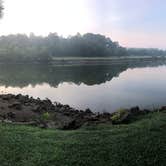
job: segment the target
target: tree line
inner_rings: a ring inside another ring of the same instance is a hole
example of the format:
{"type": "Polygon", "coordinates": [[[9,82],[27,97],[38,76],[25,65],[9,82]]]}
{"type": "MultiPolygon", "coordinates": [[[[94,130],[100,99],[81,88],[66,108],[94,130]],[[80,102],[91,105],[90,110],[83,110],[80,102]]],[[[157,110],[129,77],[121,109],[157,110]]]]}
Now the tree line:
{"type": "Polygon", "coordinates": [[[46,37],[40,36],[35,36],[32,32],[29,37],[28,35],[22,34],[3,36],[0,37],[0,59],[1,61],[12,60],[12,61],[17,60],[22,61],[26,60],[49,61],[57,57],[101,57],[118,56],[122,56],[127,55],[127,52],[125,48],[121,46],[116,42],[113,42],[111,39],[99,34],[95,34],[89,33],[82,35],[78,34],[74,36],[70,36],[66,38],[59,36],[55,33],[51,33],[47,36],[46,37]]]}
{"type": "Polygon", "coordinates": [[[29,62],[33,61],[38,62],[49,62],[53,60],[58,57],[102,57],[123,56],[136,55],[140,56],[141,55],[166,55],[166,51],[155,49],[128,49],[119,45],[118,42],[114,42],[109,38],[99,34],[87,33],[83,35],[77,33],[76,35],[65,38],[60,36],[56,33],[50,33],[47,37],[39,36],[35,36],[32,32],[29,36],[22,34],[3,36],[0,37],[0,62],[29,62]]]}
{"type": "Polygon", "coordinates": [[[164,50],[159,49],[155,48],[129,48],[127,49],[128,55],[139,56],[166,56],[166,51],[164,50]]]}

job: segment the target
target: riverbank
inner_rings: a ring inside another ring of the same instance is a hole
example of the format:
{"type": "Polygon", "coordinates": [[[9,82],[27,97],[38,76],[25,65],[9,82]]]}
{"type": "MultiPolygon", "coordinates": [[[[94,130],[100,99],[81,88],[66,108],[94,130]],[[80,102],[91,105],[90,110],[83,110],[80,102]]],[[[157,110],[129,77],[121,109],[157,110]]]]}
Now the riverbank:
{"type": "Polygon", "coordinates": [[[106,113],[108,112],[100,113],[94,113],[89,109],[83,110],[79,110],[72,108],[68,105],[64,105],[59,103],[53,103],[48,99],[42,100],[33,98],[28,96],[24,96],[20,94],[18,95],[6,94],[4,95],[0,95],[0,121],[5,123],[18,124],[27,125],[31,125],[43,128],[48,128],[68,130],[82,128],[80,127],[102,124],[107,124],[111,125],[122,124],[126,124],[130,123],[135,120],[140,116],[148,114],[152,112],[164,112],[166,109],[166,107],[164,106],[157,110],[149,110],[145,109],[141,111],[138,106],[130,109],[121,109],[113,113],[106,113]]]}
{"type": "Polygon", "coordinates": [[[61,66],[61,65],[65,66],[69,66],[92,65],[118,65],[122,63],[136,64],[139,63],[148,63],[153,64],[151,63],[155,62],[155,64],[160,63],[166,63],[166,57],[164,56],[154,56],[156,57],[150,56],[122,56],[118,57],[57,57],[52,59],[52,61],[50,61],[50,64],[57,66],[61,66]]]}
{"type": "Polygon", "coordinates": [[[121,56],[103,57],[55,57],[49,60],[44,61],[39,59],[31,60],[24,60],[20,59],[8,61],[4,60],[0,60],[0,65],[4,65],[2,64],[9,65],[30,65],[34,64],[35,65],[45,65],[62,66],[79,66],[98,65],[118,65],[122,63],[131,64],[135,64],[139,63],[146,64],[165,64],[166,62],[166,56],[134,56],[130,55],[132,56],[121,56]],[[154,62],[156,63],[153,63],[154,62]]]}
{"type": "Polygon", "coordinates": [[[41,129],[37,127],[0,123],[0,166],[51,166],[55,165],[60,166],[132,166],[164,166],[166,162],[166,148],[166,117],[164,112],[154,112],[139,117],[137,120],[129,124],[114,125],[104,124],[89,126],[85,126],[80,129],[67,131],[51,129],[41,129]]]}

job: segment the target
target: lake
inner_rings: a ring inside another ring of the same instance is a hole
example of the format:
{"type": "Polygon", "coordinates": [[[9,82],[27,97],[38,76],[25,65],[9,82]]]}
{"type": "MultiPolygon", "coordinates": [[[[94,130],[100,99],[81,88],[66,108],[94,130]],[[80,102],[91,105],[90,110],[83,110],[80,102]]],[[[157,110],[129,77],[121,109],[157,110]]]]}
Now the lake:
{"type": "Polygon", "coordinates": [[[161,60],[157,62],[155,60],[146,62],[142,61],[136,62],[138,63],[121,62],[117,64],[103,65],[90,65],[66,66],[44,65],[0,65],[0,90],[1,94],[11,93],[16,94],[20,93],[23,94],[27,94],[36,98],[39,97],[42,99],[49,98],[54,102],[54,100],[63,104],[68,104],[75,108],[82,109],[91,108],[94,112],[97,111],[104,112],[102,111],[112,112],[120,108],[129,108],[137,105],[143,108],[156,108],[163,105],[166,105],[166,63],[161,60]]]}

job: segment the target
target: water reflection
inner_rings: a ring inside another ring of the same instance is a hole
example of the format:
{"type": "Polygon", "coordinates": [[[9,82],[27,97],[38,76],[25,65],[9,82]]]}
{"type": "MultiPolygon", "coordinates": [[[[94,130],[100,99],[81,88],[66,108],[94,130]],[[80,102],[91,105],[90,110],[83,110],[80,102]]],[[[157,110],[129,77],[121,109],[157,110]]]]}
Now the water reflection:
{"type": "Polygon", "coordinates": [[[150,60],[146,60],[128,61],[124,62],[120,60],[119,61],[118,63],[109,65],[104,65],[82,66],[64,66],[42,65],[0,65],[0,85],[16,87],[25,87],[29,85],[30,84],[33,86],[40,84],[47,83],[51,86],[56,87],[61,83],[66,82],[74,83],[78,85],[82,83],[86,84],[87,85],[94,85],[103,83],[110,80],[129,68],[142,67],[150,66],[154,66],[166,64],[166,59],[148,59],[150,60]]]}
{"type": "Polygon", "coordinates": [[[100,84],[112,79],[112,77],[117,76],[122,71],[126,70],[127,68],[126,64],[122,64],[124,65],[116,65],[106,66],[100,65],[102,66],[62,66],[40,65],[13,65],[7,66],[1,65],[0,68],[0,84],[2,85],[16,87],[24,87],[29,85],[30,84],[33,86],[44,83],[48,83],[51,87],[56,87],[61,83],[65,82],[69,82],[74,83],[78,85],[82,83],[86,84],[87,85],[91,85],[100,84]]]}
{"type": "Polygon", "coordinates": [[[166,77],[165,79],[166,71],[166,66],[152,67],[144,67],[147,66],[154,66],[154,62],[140,62],[135,64],[125,63],[121,63],[114,65],[102,66],[63,66],[59,67],[44,65],[30,65],[26,66],[21,65],[13,66],[12,65],[8,66],[0,65],[0,87],[1,93],[12,93],[16,94],[20,93],[24,94],[28,94],[35,97],[45,98],[49,98],[53,101],[58,101],[65,104],[69,104],[74,107],[84,109],[88,107],[95,111],[107,111],[111,112],[119,108],[129,107],[137,105],[144,107],[155,107],[166,104],[166,77]],[[137,68],[142,67],[144,68],[137,68]]]}

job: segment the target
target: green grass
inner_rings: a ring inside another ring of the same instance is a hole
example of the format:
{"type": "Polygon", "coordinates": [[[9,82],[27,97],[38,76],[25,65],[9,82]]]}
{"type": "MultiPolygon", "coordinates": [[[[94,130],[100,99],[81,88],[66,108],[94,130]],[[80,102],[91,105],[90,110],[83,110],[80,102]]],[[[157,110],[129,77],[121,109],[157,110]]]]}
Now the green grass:
{"type": "Polygon", "coordinates": [[[0,124],[0,166],[166,166],[166,113],[153,113],[143,117],[132,124],[112,126],[105,125],[86,127],[78,130],[72,131],[49,130],[36,128],[36,127],[19,126],[15,125],[0,124]]]}

